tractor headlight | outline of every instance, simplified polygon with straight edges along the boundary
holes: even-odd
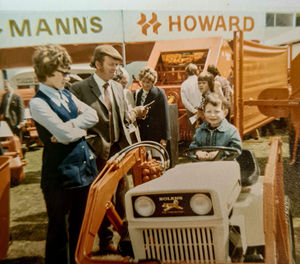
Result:
[[[155,209],[155,204],[152,199],[146,196],[139,196],[134,202],[134,208],[137,213],[141,216],[146,217],[150,216],[154,213]]]
[[[190,206],[194,213],[200,215],[205,215],[209,213],[211,211],[212,207],[212,202],[210,198],[207,195],[203,194],[194,194],[190,200]]]

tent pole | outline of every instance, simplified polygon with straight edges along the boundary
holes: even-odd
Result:
[[[126,56],[125,41],[125,35],[124,20],[124,12],[125,11],[121,10],[122,20],[122,48],[123,66],[127,65],[126,64]]]

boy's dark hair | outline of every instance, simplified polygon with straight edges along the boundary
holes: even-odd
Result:
[[[39,46],[34,52],[32,57],[34,70],[37,77],[40,82],[46,81],[46,78],[53,76],[53,74],[59,67],[66,68],[70,69],[70,64],[72,63],[71,58],[65,48],[59,45],[53,44],[49,44],[47,45]]]
[[[230,108],[230,102],[224,97],[216,93],[210,93],[210,94],[206,96],[204,103],[203,109],[205,110],[207,104],[213,104],[211,105],[216,106],[221,105],[221,107],[224,111],[225,109],[229,110]]]

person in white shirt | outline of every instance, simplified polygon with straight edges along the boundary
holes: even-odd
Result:
[[[136,107],[134,96],[133,92],[131,90],[127,89],[127,85],[129,82],[130,78],[129,74],[125,68],[120,66],[117,70],[115,75],[113,79],[121,84],[123,88],[124,98],[127,104],[130,111]],[[132,141],[133,142],[141,141],[140,133],[136,121],[129,125],[129,130]]]
[[[121,67],[119,67],[113,79],[114,80],[118,82],[122,85],[125,99],[130,110],[136,106],[135,104],[133,92],[131,90],[127,89],[127,85],[129,82],[130,78],[129,74],[125,68]]]
[[[197,81],[198,70],[197,65],[191,63],[186,66],[185,70],[188,74],[188,78],[181,84],[181,99],[187,111],[187,116],[190,127],[191,136],[195,135],[195,128],[196,122],[192,123],[191,124],[190,118],[198,113],[198,109],[201,104],[202,99],[202,95],[198,88],[198,79]]]
[[[86,104],[79,100],[64,87],[69,80],[71,59],[66,50],[62,46],[50,44],[38,47],[33,54],[33,60],[35,73],[39,81],[39,88],[35,96],[30,101],[29,108],[40,138],[44,146],[41,179],[41,186],[46,204],[48,219],[48,225],[45,260],[46,264],[54,263],[75,264],[75,252],[85,208],[89,187],[98,174],[94,155],[90,151],[85,138],[87,129],[95,125],[99,121],[96,111]]]

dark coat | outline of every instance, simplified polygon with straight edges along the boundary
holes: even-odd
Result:
[[[145,120],[137,120],[140,131],[141,138],[143,141],[148,140],[159,142],[163,139],[168,141],[170,138],[170,125],[168,104],[166,96],[163,90],[157,87],[153,86],[152,87],[147,95],[144,105],[148,104],[154,100],[154,104],[151,104],[150,109]],[[141,105],[141,98],[143,91],[142,89],[136,94],[136,104],[137,106]]]
[[[2,98],[2,101],[0,107],[0,115],[3,114],[5,119],[12,130],[14,131],[17,125],[19,125],[24,119],[24,105],[23,100],[21,96],[15,93],[12,94],[12,98],[10,100],[8,113],[5,117],[5,111],[8,103],[9,93],[5,93]]]

